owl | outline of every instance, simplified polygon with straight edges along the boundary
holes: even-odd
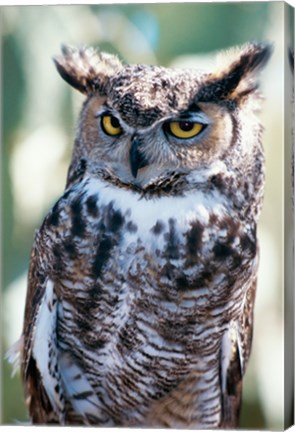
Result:
[[[80,115],[65,191],[52,208],[36,233],[30,262],[23,331],[19,345],[21,369],[30,417],[34,424],[91,425],[114,427],[224,428],[237,426],[241,402],[242,382],[250,356],[258,261],[258,246],[256,228],[263,200],[264,178],[264,155],[262,145],[262,127],[256,115],[260,107],[261,95],[258,89],[258,74],[271,56],[272,46],[266,43],[249,43],[220,55],[215,68],[209,72],[186,69],[172,69],[151,65],[124,65],[116,56],[88,48],[78,49],[63,47],[62,54],[54,59],[58,72],[65,81],[86,96]]]

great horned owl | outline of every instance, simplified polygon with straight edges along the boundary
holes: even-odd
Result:
[[[220,64],[211,73],[144,65],[124,65],[114,56],[88,48],[82,49],[63,48],[63,55],[55,58],[57,69],[64,80],[87,96],[81,114],[65,191],[50,211],[36,235],[31,258],[21,351],[21,369],[32,423],[85,424],[108,426],[126,426],[200,428],[233,427],[237,425],[241,396],[242,379],[247,366],[251,345],[258,258],[256,226],[262,204],[264,183],[264,157],[261,142],[262,128],[255,115],[261,102],[256,75],[269,59],[272,49],[269,45],[252,43],[223,55]]]

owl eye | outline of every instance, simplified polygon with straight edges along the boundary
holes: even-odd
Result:
[[[111,115],[103,115],[101,119],[101,125],[104,132],[108,135],[113,136],[117,136],[121,134],[122,132],[122,128],[120,125],[119,120],[115,117]]]
[[[193,137],[197,135],[204,129],[205,125],[201,123],[189,121],[173,121],[168,124],[168,130],[171,134],[177,138],[186,139],[192,138]]]

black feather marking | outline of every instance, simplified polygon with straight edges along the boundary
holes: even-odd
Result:
[[[48,217],[46,218],[46,222],[47,226],[58,226],[59,222],[59,200],[53,207]]]
[[[88,214],[93,217],[98,217],[99,213],[99,210],[97,204],[99,198],[98,194],[94,194],[94,195],[89,196],[86,201],[86,206]]]
[[[169,222],[169,229],[168,233],[165,233],[164,237],[167,242],[164,254],[164,256],[170,259],[179,259],[180,257],[180,248],[179,239],[177,235],[176,224],[176,220],[172,218],[170,218],[168,222]]]
[[[216,258],[222,260],[228,258],[232,253],[233,252],[231,247],[227,244],[219,242],[217,242],[213,249],[213,251],[215,255]]]
[[[109,216],[108,227],[110,231],[115,233],[118,232],[123,225],[125,220],[120,211],[118,210],[111,212],[111,214]]]
[[[126,224],[126,228],[128,232],[132,233],[136,233],[138,230],[138,226],[134,223],[131,221],[130,221]]]
[[[111,251],[112,249],[115,245],[114,239],[110,238],[109,236],[105,236],[101,241],[97,249],[97,251],[93,262],[92,269],[93,274],[96,278],[100,276],[104,266],[105,266],[111,256]]]
[[[72,201],[71,205],[72,223],[71,232],[73,236],[83,237],[85,232],[86,227],[86,223],[83,219],[82,212],[82,205],[81,201],[82,197],[81,196]]]
[[[186,233],[186,244],[188,257],[189,256],[195,257],[197,253],[201,248],[202,244],[202,237],[204,229],[203,225],[199,222],[198,221],[194,221],[191,225],[191,229]]]
[[[163,221],[159,220],[158,220],[154,226],[153,226],[151,230],[154,235],[159,235],[164,231],[165,227],[165,225]]]
[[[77,255],[77,252],[75,244],[71,239],[67,239],[63,242],[63,246],[65,251],[68,255],[69,258],[73,260]]]

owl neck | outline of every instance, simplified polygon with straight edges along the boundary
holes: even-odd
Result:
[[[144,197],[149,198],[155,196],[155,197],[164,196],[171,196],[171,194],[177,196],[181,196],[185,193],[183,192],[188,190],[188,184],[185,173],[177,172],[174,171],[168,172],[161,176],[157,177],[146,184],[141,185],[137,183],[127,182],[123,181],[116,176],[109,172],[103,171],[100,174],[100,178],[109,183],[119,188],[135,191]]]
[[[70,166],[67,179],[66,189],[72,185],[78,183],[87,177],[94,177],[102,179],[102,180],[119,188],[127,190],[131,190],[147,198],[161,196],[171,195],[171,194],[180,196],[184,194],[184,192],[191,188],[187,178],[187,173],[176,170],[167,170],[151,178],[147,181],[141,181],[140,176],[135,183],[134,179],[133,179],[123,175],[119,176],[110,167],[103,164],[97,165],[92,165],[89,161],[82,157],[79,162]]]
[[[140,176],[135,180],[130,176],[128,177],[125,172],[118,175],[117,170],[111,169],[111,167],[104,164],[94,164],[82,157],[77,164],[71,166],[68,173],[67,188],[76,183],[78,183],[87,177],[99,178],[105,182],[118,188],[133,191],[148,199],[153,197],[172,196],[182,196],[192,190],[201,190],[224,189],[224,185],[219,172],[225,172],[226,168],[223,163],[219,162],[215,164],[211,167],[207,167],[189,172],[180,169],[180,167],[168,169],[157,172],[155,170],[147,175]]]

